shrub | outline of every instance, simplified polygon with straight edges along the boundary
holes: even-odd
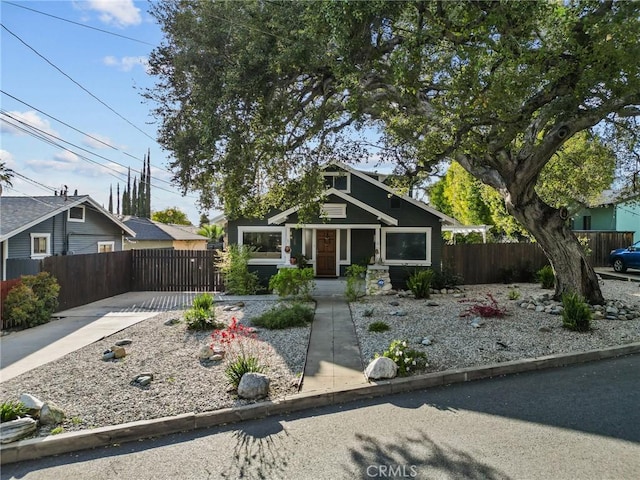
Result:
[[[3,306],[3,314],[8,324],[18,328],[28,328],[48,322],[52,314],[58,306],[58,294],[60,288],[55,278],[47,272],[43,272],[37,275],[26,275],[21,277],[21,282],[9,291]]]
[[[214,297],[207,293],[203,293],[195,297],[193,301],[193,307],[185,312],[185,321],[189,330],[207,330],[219,328],[224,325],[216,321]]]
[[[372,317],[374,313],[374,309],[365,309],[363,313],[363,316],[366,317]]]
[[[521,295],[519,290],[515,289],[511,289],[508,294],[509,301],[510,300],[517,300],[519,299]]]
[[[367,267],[359,264],[353,264],[346,268],[346,283],[345,296],[347,300],[352,302],[365,295],[365,278]]]
[[[378,321],[371,323],[368,328],[368,331],[371,332],[378,333],[388,331],[390,328],[388,324],[382,321]]]
[[[260,290],[258,273],[254,272],[249,272],[248,263],[251,257],[251,253],[255,248],[246,246],[230,245],[226,251],[218,251],[218,259],[215,264],[220,270],[223,276],[226,292],[230,294],[239,295],[254,295]]]
[[[13,420],[26,415],[28,410],[23,402],[17,401],[5,401],[0,404],[0,422],[7,422]]]
[[[225,368],[225,375],[231,385],[237,389],[243,375],[250,372],[262,373],[265,369],[259,362],[258,358],[251,356],[240,355],[228,363]]]
[[[463,280],[461,276],[455,273],[453,269],[450,267],[443,266],[440,271],[434,271],[434,277],[432,281],[432,287],[437,290],[441,290],[447,288],[453,288],[461,284]]]
[[[389,347],[382,355],[383,356],[392,359],[398,367],[398,376],[406,376],[412,371],[416,371],[425,368],[427,358],[425,353],[408,347],[408,340],[393,340]]]
[[[275,308],[264,313],[260,316],[252,319],[252,323],[257,326],[269,329],[281,329],[304,326],[313,320],[314,312],[312,308],[299,303],[295,303],[290,306],[285,308]]]
[[[433,269],[427,269],[423,270],[419,270],[413,273],[407,280],[407,287],[411,290],[417,300],[418,299],[429,298],[432,283],[435,275]]]
[[[506,315],[507,311],[505,307],[501,307],[496,300],[491,294],[487,293],[486,295],[487,299],[485,302],[476,299],[472,300],[461,300],[461,303],[471,303],[471,305],[459,315],[462,317],[473,316],[479,316],[484,318],[497,317],[502,317]]]
[[[566,293],[562,295],[563,310],[562,315],[563,327],[574,331],[585,332],[591,329],[592,312],[589,306],[579,294],[575,293]]]
[[[272,276],[269,282],[269,288],[277,293],[281,297],[291,296],[303,299],[309,299],[314,286],[314,280],[313,282],[314,273],[312,268],[281,268],[276,275]]]
[[[537,271],[536,278],[540,283],[542,288],[546,289],[550,289],[554,288],[555,284],[555,275],[553,269],[550,265],[546,265]]]

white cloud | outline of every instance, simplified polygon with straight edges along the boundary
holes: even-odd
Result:
[[[3,121],[0,124],[0,131],[18,136],[24,136],[28,134],[17,128],[13,125],[18,125],[23,128],[30,126],[47,133],[57,136],[58,134],[55,130],[51,128],[49,121],[39,116],[36,111],[29,111],[23,112],[15,111],[11,111],[2,117]]]
[[[133,25],[138,25],[143,21],[140,13],[140,9],[135,6],[133,0],[89,0],[85,8],[99,12],[99,17],[102,22],[106,24],[116,26],[122,28]]]
[[[15,162],[13,154],[6,150],[2,149],[0,149],[0,161],[4,163],[6,168],[13,169],[17,168],[16,167],[16,162]]]
[[[113,56],[107,56],[103,58],[103,63],[107,66],[111,67],[115,67],[122,71],[130,71],[137,66],[141,66],[146,72],[148,69],[148,59],[143,56],[138,56],[134,57],[126,56],[119,59]]]

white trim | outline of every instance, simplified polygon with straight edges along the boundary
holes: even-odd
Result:
[[[338,265],[351,265],[351,228],[335,228],[338,232],[337,237],[337,246],[338,248],[337,253]],[[343,231],[346,231],[346,259],[344,260],[341,259],[341,239]]]
[[[350,172],[333,172],[323,171],[322,173],[323,177],[328,176],[337,177],[341,177],[345,176],[347,178],[346,183],[347,181],[347,186],[345,190],[338,190],[340,191],[346,193],[350,193],[351,191],[351,177]],[[334,185],[329,189],[333,188],[337,190],[335,187],[335,180],[333,181]]]
[[[372,214],[379,220],[389,225],[398,226],[398,221],[396,218],[392,217],[349,195],[334,188],[330,188],[325,192],[325,196],[334,195]],[[301,208],[297,206],[291,208],[271,217],[267,220],[269,224],[280,224],[286,221],[290,215]]]
[[[7,266],[8,252],[9,244],[8,240],[4,240],[2,243],[2,277],[0,280],[4,281],[6,280],[7,270]]]
[[[333,161],[327,165],[334,165],[384,190],[389,193],[393,194],[414,205],[442,219],[443,222],[454,224],[456,220],[436,210],[424,203],[406,195],[400,194],[392,188],[381,182],[372,178],[368,175],[357,170],[339,161]]]
[[[101,252],[100,249],[101,246],[111,246],[111,248],[110,252],[115,252],[115,241],[101,241],[97,242],[98,249],[98,253],[107,253],[105,252]]]
[[[244,245],[243,240],[243,236],[245,232],[251,233],[254,232],[276,232],[281,234],[281,246],[280,257],[276,258],[256,258],[250,259],[248,263],[254,265],[274,265],[283,264],[285,256],[284,248],[286,242],[288,245],[288,241],[286,238],[286,227],[266,226],[237,226],[238,234],[237,245]]]
[[[347,204],[328,203],[322,204],[320,216],[323,218],[331,219],[334,218],[347,218]]]
[[[383,228],[381,229],[381,254],[383,263],[389,265],[423,266],[431,266],[432,262],[431,255],[432,233],[432,227],[409,227]],[[387,233],[424,233],[426,237],[426,251],[425,260],[406,260],[388,259],[386,253],[386,237]]]
[[[85,222],[86,214],[86,209],[84,205],[78,205],[70,207],[67,211],[67,221],[72,222],[76,222],[83,223]],[[82,214],[81,218],[75,218],[71,217],[71,211],[74,209],[80,209],[82,210]]]
[[[31,259],[41,259],[47,257],[51,255],[51,233],[37,233],[33,232],[35,233],[30,233],[30,251]],[[33,243],[36,238],[46,238],[46,253],[34,253],[34,247]]]

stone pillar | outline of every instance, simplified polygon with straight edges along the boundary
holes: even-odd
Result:
[[[368,265],[365,280],[365,291],[366,295],[382,295],[386,294],[392,290],[388,266],[380,265]]]

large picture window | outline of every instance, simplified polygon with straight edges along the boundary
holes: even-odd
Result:
[[[45,257],[51,255],[50,234],[46,233],[31,233],[31,259],[40,259]]]
[[[251,255],[252,258],[251,263],[274,264],[281,263],[283,259],[282,249],[284,233],[284,228],[262,227],[239,227],[238,231],[239,237],[239,244],[255,248]]]
[[[394,264],[431,265],[431,228],[418,228],[400,227],[398,228],[382,229],[382,237],[383,259],[385,263]]]

